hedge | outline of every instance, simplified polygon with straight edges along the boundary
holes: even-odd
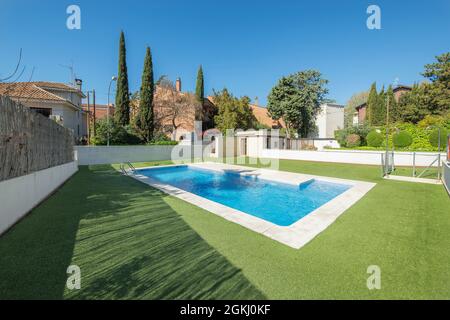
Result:
[[[384,140],[384,138],[382,134],[374,130],[370,132],[369,132],[367,136],[366,137],[367,145],[371,147],[380,147],[382,144]]]
[[[397,133],[394,133],[393,138],[393,143],[395,147],[399,148],[403,148],[407,147],[411,145],[413,140],[411,134],[406,131],[401,131]]]
[[[395,148],[400,148],[404,151],[437,151],[437,130],[429,127],[426,127],[409,123],[397,123],[389,126],[389,133],[388,142],[389,148],[393,148],[394,142],[394,136],[397,131],[407,132],[411,138],[411,144],[404,147],[399,147],[404,144],[395,145]],[[385,130],[386,130],[385,126],[380,127],[365,128],[360,128],[354,127],[336,131],[335,136],[340,144],[341,148],[361,148],[367,144],[367,150],[379,148],[380,150],[386,148]],[[450,133],[450,125],[446,124],[442,126],[441,137],[441,151],[445,149],[447,135]],[[352,134],[360,136],[360,144],[357,146],[347,144],[348,138]],[[379,138],[371,138],[377,134],[375,134],[376,130],[382,131],[378,134],[382,136],[382,137],[380,146],[376,146],[376,142],[370,141],[368,140]],[[367,131],[364,136],[364,131]]]
[[[439,128],[438,130],[437,128],[432,131],[431,132],[429,136],[429,141],[432,146],[437,147],[439,146]],[[441,150],[445,150],[445,149],[447,142],[447,137],[449,133],[445,128],[441,128],[440,131],[440,144]]]

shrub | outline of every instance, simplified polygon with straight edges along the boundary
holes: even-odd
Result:
[[[421,151],[433,151],[436,149],[429,143],[429,137],[430,131],[410,123],[399,123],[395,125],[397,129],[408,132],[412,137],[412,144],[408,148],[408,150]],[[393,132],[392,128],[389,132]]]
[[[161,141],[155,141],[148,144],[150,145],[177,145],[178,143],[177,141],[163,140],[159,140]]]
[[[406,131],[401,131],[399,132],[394,134],[393,137],[393,143],[395,147],[402,148],[407,147],[411,145],[413,140],[411,134],[410,134]]]
[[[360,146],[361,144],[361,139],[359,135],[357,134],[349,134],[346,139],[346,146],[351,148]]]
[[[165,134],[163,132],[157,131],[154,135],[152,141],[150,141],[150,143],[154,143],[162,141],[171,141],[171,139]]]
[[[366,139],[366,137],[371,130],[371,126],[370,128],[367,124],[362,124],[364,125],[361,125],[354,127],[354,131],[349,133],[353,133],[356,134],[360,136],[360,145],[365,145],[367,144]]]
[[[369,132],[366,137],[367,145],[371,147],[379,147],[382,145],[384,138],[382,134],[374,130],[370,132]]]
[[[318,147],[316,147],[312,145],[304,145],[306,146],[302,147],[302,150],[315,151],[319,150],[316,148]]]
[[[438,147],[439,143],[439,131],[436,127],[430,134],[429,137],[429,141],[432,146],[437,147]],[[440,142],[441,150],[444,150],[446,146],[447,141],[447,137],[449,133],[445,128],[441,128],[440,131]]]
[[[339,143],[341,147],[351,147],[349,148],[353,147],[347,144],[347,140],[348,136],[354,134],[359,136],[359,145],[365,145],[366,143],[366,139],[365,139],[370,130],[370,127],[365,124],[364,125],[356,126],[349,127],[345,129],[335,131],[335,137],[336,139]]]
[[[141,139],[135,134],[130,126],[122,126],[118,125],[112,120],[108,123],[104,118],[96,122],[96,135],[91,138],[91,143],[95,145],[107,145],[107,139],[108,127],[109,129],[109,140],[111,145],[134,145],[142,143]]]
[[[426,115],[422,120],[418,122],[418,126],[425,129],[431,126],[441,126],[445,125],[446,120],[445,117],[441,116],[431,115]]]
[[[335,133],[335,139],[337,140],[341,147],[346,147],[347,130],[342,129],[340,130],[336,130]]]

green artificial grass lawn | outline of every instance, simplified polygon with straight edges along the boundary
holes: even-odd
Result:
[[[390,298],[409,299],[450,298],[450,200],[442,186],[382,180],[378,166],[371,166],[280,160],[280,170],[376,182],[376,186],[323,232],[300,250],[293,249],[178,199],[164,194],[129,177],[120,175],[112,166],[80,167],[80,171],[52,196],[0,238],[0,299],[22,298],[71,299],[256,299],[260,298],[279,299],[386,299]],[[66,269],[73,263],[81,268],[81,289],[72,291],[65,288],[67,276]],[[369,265],[378,265],[381,269],[381,290],[369,290],[366,285]],[[157,164],[153,162],[136,164],[142,166]]]

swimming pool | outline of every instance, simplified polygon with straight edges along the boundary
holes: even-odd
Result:
[[[221,204],[265,220],[279,226],[289,226],[296,222],[323,205],[351,188],[351,185],[313,179],[308,180],[298,185],[263,179],[253,176],[248,176],[233,172],[204,169],[185,165],[136,170],[139,174]]]

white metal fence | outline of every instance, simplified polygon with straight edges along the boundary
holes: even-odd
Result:
[[[443,172],[442,179],[443,183],[447,190],[450,196],[450,163],[445,161],[444,160],[443,167]]]
[[[329,150],[317,151],[295,150],[282,150],[262,149],[258,155],[260,158],[273,158],[310,161],[346,163],[356,164],[381,165],[381,156],[386,153],[382,151],[371,151],[349,150]],[[436,157],[438,153],[416,152],[415,154],[412,152],[394,152],[394,162],[395,166],[407,166],[412,167],[414,160],[416,167],[427,167]],[[443,159],[446,154],[441,153],[441,159]],[[432,166],[437,168],[437,161]]]

